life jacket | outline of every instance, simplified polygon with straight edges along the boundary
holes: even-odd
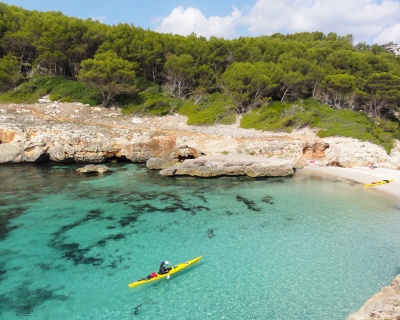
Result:
[[[154,272],[149,275],[151,276],[149,277],[154,278],[158,276],[157,273]]]

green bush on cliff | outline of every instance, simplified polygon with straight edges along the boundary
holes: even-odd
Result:
[[[258,130],[287,132],[307,126],[319,128],[317,135],[322,138],[332,136],[352,137],[362,141],[368,141],[383,146],[388,153],[390,153],[395,139],[399,137],[399,124],[388,120],[370,118],[364,113],[346,109],[338,110],[334,110],[327,106],[320,103],[313,99],[309,99],[291,104],[276,102],[269,105],[265,105],[244,115],[241,120],[241,127],[246,128],[253,128]]]
[[[151,86],[137,94],[131,103],[122,108],[122,112],[126,114],[131,114],[157,116],[161,116],[169,114],[174,112],[183,104],[183,100],[163,95],[159,86],[153,83]]]
[[[101,101],[100,93],[96,90],[89,88],[78,82],[59,77],[40,76],[42,77],[34,77],[20,84],[15,90],[9,91],[1,95],[0,96],[0,102],[21,103],[35,103],[43,96],[49,94],[50,100],[58,100],[61,102],[79,102],[91,105],[98,105]]]
[[[0,95],[0,102],[13,103],[25,103],[30,104],[38,102],[39,98],[47,94],[47,89],[41,88],[38,83],[37,78],[26,81],[22,83],[14,90],[8,91]]]
[[[229,97],[223,95],[218,93],[215,93],[210,95],[206,95],[203,99],[201,103],[197,103],[197,104],[192,101],[185,102],[183,106],[178,109],[178,113],[179,113],[188,117],[187,125],[202,125],[225,124],[233,124],[236,119],[236,115],[234,105]]]
[[[303,104],[288,104],[280,102],[275,102],[270,105],[265,104],[258,109],[254,109],[250,112],[244,115],[241,120],[241,128],[253,128],[265,131],[273,131],[290,132],[294,129],[298,129],[311,124],[314,117],[313,111],[307,110]]]
[[[99,91],[92,88],[87,87],[80,82],[75,81],[71,80],[67,80],[62,78],[49,78],[45,83],[45,87],[49,89],[50,97],[49,95],[50,100],[57,100],[61,102],[79,102],[93,106],[101,104],[101,96]]]

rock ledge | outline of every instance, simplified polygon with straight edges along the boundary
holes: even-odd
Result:
[[[177,163],[172,166],[161,170],[160,174],[164,176],[187,175],[201,177],[213,177],[226,175],[231,176],[246,175],[251,177],[288,176],[293,174],[295,165],[293,160],[288,160],[277,157],[268,158],[240,155],[232,155],[228,156],[222,155],[215,155],[211,156],[205,156],[194,159],[187,159],[181,163]]]

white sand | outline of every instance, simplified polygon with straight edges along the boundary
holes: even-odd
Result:
[[[355,167],[351,168],[329,167],[320,167],[317,165],[312,165],[312,164],[300,170],[316,173],[323,175],[327,174],[359,183],[361,185],[386,179],[388,180],[395,179],[391,183],[368,188],[367,189],[376,192],[384,193],[390,196],[397,197],[395,198],[400,199],[400,170],[396,170],[383,168],[370,169],[369,167]]]

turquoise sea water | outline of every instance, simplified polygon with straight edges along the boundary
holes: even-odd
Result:
[[[77,166],[24,165],[0,166],[0,319],[214,319],[312,319],[327,320],[344,319],[351,313],[359,309],[368,298],[390,282],[400,271],[400,206],[398,202],[356,184],[297,172],[292,178],[271,178],[259,180],[241,177],[226,177],[214,179],[198,179],[189,177],[165,178],[141,165],[112,165],[112,174],[103,176],[86,176],[75,173]],[[127,284],[157,271],[160,261],[169,260],[171,264],[182,262],[203,254],[201,262],[169,279],[130,289]]]

